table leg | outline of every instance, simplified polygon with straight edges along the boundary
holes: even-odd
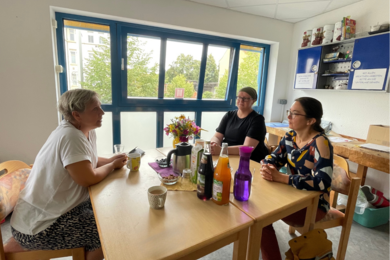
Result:
[[[238,233],[238,240],[234,242],[233,255],[233,260],[237,260],[246,259],[247,250],[248,242],[249,227],[248,227]]]
[[[366,176],[368,167],[364,166],[363,166],[359,164],[357,170],[357,174],[356,172],[357,177],[361,178],[361,185],[362,187],[365,183]]]
[[[307,207],[304,225],[302,229],[302,234],[306,233],[314,228],[317,211],[318,209],[319,195],[312,199],[312,203]]]
[[[260,256],[260,250],[262,233],[263,225],[259,222],[255,222],[255,224],[250,227],[249,243],[248,254],[248,260],[258,260]]]

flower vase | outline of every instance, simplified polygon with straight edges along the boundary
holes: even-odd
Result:
[[[188,142],[188,137],[186,136],[178,136],[174,138],[173,143],[173,148],[176,148],[176,144],[183,142]]]

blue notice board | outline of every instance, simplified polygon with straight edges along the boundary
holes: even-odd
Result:
[[[375,90],[380,91],[385,90],[389,67],[389,33],[383,34],[360,39],[356,39],[354,47],[348,84],[348,89],[361,90]]]
[[[298,50],[298,58],[296,74],[295,82],[294,87],[296,89],[311,89],[316,88],[317,82],[319,65],[321,57],[322,45],[317,47],[305,49]]]

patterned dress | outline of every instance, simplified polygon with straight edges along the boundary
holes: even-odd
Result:
[[[329,193],[331,189],[331,185],[333,169],[333,147],[323,132],[316,136],[302,148],[298,148],[296,141],[296,132],[292,129],[283,137],[277,149],[272,154],[267,156],[263,161],[264,164],[272,164],[279,168],[283,166],[287,163],[287,172],[289,175],[289,184],[298,189],[305,190],[314,190],[324,192],[320,195],[318,208],[326,212],[330,209],[329,200]]]

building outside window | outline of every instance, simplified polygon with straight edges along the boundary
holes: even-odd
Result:
[[[73,86],[77,86],[77,82],[78,84],[77,79],[77,73],[73,72],[72,75],[72,84]]]
[[[69,37],[70,41],[75,41],[75,30],[73,29],[69,29]]]
[[[71,63],[76,64],[76,52],[75,51],[71,51]]]

